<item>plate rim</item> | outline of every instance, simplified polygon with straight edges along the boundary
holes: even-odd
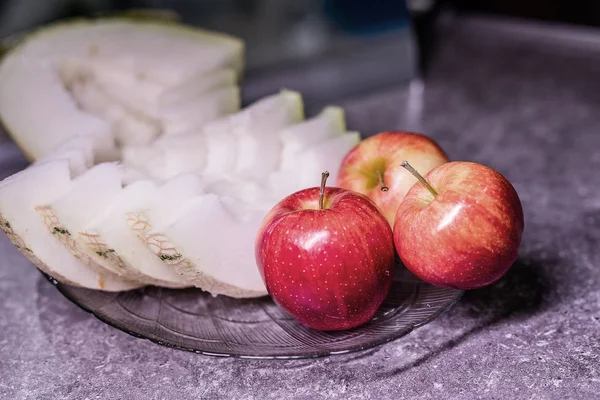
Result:
[[[122,332],[138,339],[147,340],[155,344],[180,351],[218,358],[231,358],[247,360],[278,360],[283,361],[290,360],[315,359],[342,355],[354,353],[378,347],[396,340],[410,333],[414,330],[428,324],[452,308],[462,297],[465,291],[456,289],[451,301],[444,307],[437,310],[426,319],[418,323],[414,324],[387,337],[371,341],[366,345],[351,346],[342,351],[318,351],[301,355],[287,355],[255,356],[243,354],[233,354],[209,352],[177,345],[160,339],[151,335],[142,335],[108,320],[98,313],[75,300],[64,287],[68,286],[58,281],[50,275],[40,271],[45,278],[56,287],[56,288],[65,298],[85,312],[92,315],[97,319],[103,323]],[[426,283],[420,280],[419,284]]]

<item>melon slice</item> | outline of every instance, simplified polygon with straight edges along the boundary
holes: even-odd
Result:
[[[184,212],[173,222],[160,224],[146,237],[149,245],[158,256],[185,277],[187,281],[214,295],[220,294],[240,298],[259,297],[268,294],[255,262],[254,253],[254,238],[262,220],[262,214],[257,214],[242,223],[226,210],[216,194],[206,194],[190,200],[183,208]]]
[[[221,177],[230,175],[234,169],[236,161],[238,148],[237,138],[229,129],[229,121],[225,119],[210,122],[208,129],[203,129],[202,134],[204,137],[206,149],[206,159],[205,166],[202,173],[212,179],[218,179]]]
[[[283,90],[278,94],[266,97],[256,102],[237,113],[205,125],[201,131],[207,136],[207,165],[203,173],[212,176],[224,176],[232,173],[247,177],[264,177],[269,172],[275,169],[279,161],[279,154],[282,148],[277,135],[282,128],[300,121],[304,118],[304,113],[301,95],[296,92]]]
[[[281,145],[277,136],[282,128],[297,122],[303,118],[303,108],[301,98],[296,92],[282,91],[281,93],[262,99],[239,112],[208,123],[198,132],[179,135],[163,136],[149,146],[125,147],[123,151],[123,160],[125,164],[148,172],[149,175],[158,179],[167,179],[179,173],[194,171],[203,174],[211,181],[237,174],[248,177],[250,175],[263,177],[278,165]]]
[[[121,149],[121,159],[124,166],[141,171],[143,171],[151,158],[156,152],[152,145],[142,145],[138,146],[126,146]]]
[[[175,135],[185,133],[191,130],[199,130],[203,125],[220,117],[230,114],[239,110],[240,106],[240,94],[238,86],[228,86],[213,90],[193,99],[189,100],[184,104],[179,103],[172,105],[161,107],[160,115],[163,126],[163,131],[165,135]]]
[[[64,284],[92,289],[99,289],[107,291],[120,291],[138,288],[140,284],[122,279],[106,271],[93,269],[86,263],[87,257],[76,256],[65,247],[62,241],[58,239],[58,233],[48,230],[36,208],[40,204],[49,204],[70,190],[71,180],[68,163],[65,159],[39,165],[34,165],[21,172],[18,178],[0,188],[0,227],[15,246],[33,263],[41,270]]]
[[[342,162],[345,156],[360,140],[360,134],[357,132],[349,132],[329,139],[323,142],[302,151],[298,152],[294,158],[296,164],[302,168],[291,168],[277,171],[271,174],[268,179],[270,189],[280,197],[282,198],[299,190],[311,187],[319,186],[320,178],[322,172],[327,171],[330,173],[329,182],[335,182]]]
[[[99,215],[103,214],[109,205],[117,199],[122,190],[122,174],[116,163],[104,163],[94,167],[82,175],[73,180],[69,191],[63,196],[40,208],[47,217],[48,228],[58,236],[65,238],[65,242],[74,254],[85,254],[90,260],[92,266],[101,270],[103,268],[117,275],[132,279],[120,264],[113,263],[109,253],[101,248],[102,244],[98,243],[95,249],[94,237],[85,232],[88,224]]]
[[[240,221],[244,222],[256,217],[257,213],[265,215],[280,199],[264,185],[254,181],[241,178],[231,177],[207,183],[206,192],[216,194],[220,198],[221,202],[228,212],[233,215]]]
[[[78,137],[64,143],[54,152],[42,158],[27,168],[7,177],[0,182],[0,187],[21,179],[31,173],[30,169],[34,167],[42,167],[42,164],[54,164],[58,161],[66,164],[71,177],[79,176],[90,168],[93,164],[93,144],[90,138]]]
[[[55,151],[43,157],[36,162],[35,165],[54,162],[58,160],[64,160],[68,161],[70,173],[72,177],[79,176],[92,167],[94,162],[94,142],[92,138],[84,136],[76,136],[59,145]]]
[[[182,212],[183,205],[190,199],[203,193],[205,189],[205,183],[197,174],[181,174],[167,181],[159,187],[152,197],[147,199],[147,203],[136,205],[132,205],[131,209],[127,210],[126,216],[129,226],[142,240],[146,241],[146,235],[152,231],[153,227],[177,219]]]
[[[149,142],[161,133],[161,126],[160,121],[151,118],[144,113],[129,107],[116,100],[114,96],[108,91],[111,87],[99,85],[88,70],[76,63],[64,61],[58,68],[62,81],[80,109],[103,118],[110,124],[112,133],[119,145],[145,144]]]
[[[122,182],[124,186],[126,186],[138,181],[143,180],[151,180],[156,181],[148,173],[144,171],[134,167],[123,165],[121,165],[122,169]]]
[[[343,134],[346,130],[345,118],[343,108],[330,106],[324,109],[320,114],[304,122],[286,128],[281,134],[282,147],[280,169],[284,169],[299,168],[296,158],[297,153],[308,148],[335,136]]]
[[[81,70],[86,73],[88,80],[93,82],[106,93],[106,95],[134,113],[145,115],[150,118],[158,118],[159,99],[168,86],[147,80],[135,74],[129,73],[113,66],[108,63],[96,63],[92,60],[71,60],[72,63],[80,63]]]
[[[301,173],[299,182],[301,187],[309,187],[318,186],[322,171],[329,171],[330,175],[329,178],[331,182],[336,182],[340,166],[346,154],[355,146],[360,142],[360,134],[357,132],[347,132],[345,134],[332,138],[298,154],[298,158],[303,166]]]
[[[25,56],[52,61],[73,58],[94,59],[101,63],[106,63],[126,72],[166,86],[176,85],[201,73],[228,66],[239,72],[243,62],[243,45],[239,40],[227,35],[173,23],[134,20],[122,18],[102,18],[94,20],[69,21],[48,26],[30,34],[16,51]]]
[[[165,136],[155,142],[149,146],[127,147],[123,149],[123,161],[125,165],[142,171],[152,178],[159,180],[166,180],[179,174],[189,172],[202,170],[205,165],[206,152],[205,139],[204,135],[192,134],[185,134],[187,135]]]
[[[0,66],[0,117],[6,128],[16,142],[30,160],[38,159],[54,150],[59,144],[77,136],[89,136],[94,138],[98,159],[112,159],[115,155],[115,145],[108,122],[97,116],[81,111],[71,96],[64,87],[58,75],[49,64],[22,57],[7,57]]]
[[[160,252],[160,244],[163,236],[160,230],[156,231],[157,227],[167,226],[184,214],[186,209],[186,204],[192,199],[204,193],[204,183],[197,174],[181,174],[168,181],[157,190],[152,197],[147,198],[145,203],[134,205],[126,213],[126,218],[130,229],[143,243],[147,251],[151,252],[162,267],[156,266],[155,270],[164,278],[178,272],[172,265],[176,260],[176,256],[170,256]],[[184,277],[185,283],[193,284]]]
[[[206,92],[214,90],[222,87],[235,86],[237,82],[237,76],[235,71],[230,68],[225,68],[208,73],[202,73],[197,76],[191,77],[186,81],[180,84],[168,88],[159,94],[159,103],[161,107],[171,107],[178,104],[183,104],[203,96]]]
[[[153,200],[159,195],[157,186],[149,181],[139,181],[123,189],[120,195],[107,212],[100,216],[90,223],[82,234],[91,239],[88,243],[92,246],[92,250],[101,254],[122,269],[127,270],[127,275],[143,283],[173,288],[179,288],[191,286],[171,268],[166,265],[153,253],[130,227],[128,221],[127,214],[134,210],[144,209],[150,206]]]
[[[261,100],[247,118],[235,120],[233,126],[233,132],[238,138],[238,147],[235,173],[248,178],[260,179],[277,168],[280,162],[281,144],[278,135],[283,127],[298,123],[304,119],[304,114],[302,98],[300,93],[284,90],[276,98]]]
[[[187,98],[180,88],[188,82],[201,87],[214,87],[215,77],[205,84],[197,84],[205,74],[212,76],[221,69],[239,73],[242,63],[243,45],[239,40],[223,35],[170,23],[106,18],[102,19],[55,24],[25,36],[24,40],[4,57],[0,66],[0,117],[10,134],[31,160],[36,160],[53,151],[57,145],[74,136],[90,135],[97,139],[95,146],[97,161],[115,160],[118,154],[115,150],[115,136],[119,143],[147,143],[161,131],[160,108],[162,94],[174,87],[174,98]],[[223,105],[223,110],[212,111],[221,115],[236,107],[237,102],[230,101]],[[216,82],[223,80],[217,77]]]

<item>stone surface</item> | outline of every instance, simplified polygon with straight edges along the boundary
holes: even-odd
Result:
[[[319,399],[407,398],[498,399],[521,398],[550,399],[600,399],[600,62],[600,51],[563,44],[545,47],[496,34],[482,32],[457,23],[453,31],[446,33],[422,96],[417,84],[408,91],[400,87],[345,103],[351,127],[370,135],[379,130],[408,127],[425,131],[438,140],[454,160],[465,159],[486,163],[507,176],[514,184],[523,202],[527,222],[519,260],[503,280],[488,288],[467,293],[455,307],[435,321],[392,343],[361,353],[314,360],[290,361],[256,361],[212,358],[164,348],[110,328],[65,300],[2,235],[0,243],[0,398],[13,399],[259,399],[278,398]],[[0,170],[3,177],[27,165],[9,142],[1,145]]]

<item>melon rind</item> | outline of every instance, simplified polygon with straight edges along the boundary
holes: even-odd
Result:
[[[95,270],[86,264],[86,259],[77,257],[64,246],[64,242],[46,226],[39,212],[38,204],[51,202],[69,190],[71,179],[67,160],[60,160],[28,167],[11,181],[0,186],[0,227],[5,233],[10,241],[35,265],[42,271],[63,283],[74,286],[107,291],[120,291],[133,289],[142,286],[138,283],[127,281],[107,271]]]
[[[179,87],[197,81],[204,74],[213,74],[220,69],[233,70],[238,79],[242,69],[244,45],[241,41],[231,36],[171,22],[146,20],[130,20],[126,18],[113,17],[88,20],[75,20],[53,24],[23,35],[19,42],[2,59],[0,65],[0,119],[10,135],[30,160],[36,160],[49,153],[65,140],[78,135],[90,135],[97,138],[96,149],[98,160],[114,160],[118,158],[109,122],[93,114],[80,110],[61,80],[56,70],[63,60],[93,59],[95,64],[102,65],[140,77],[150,82],[167,87]],[[109,93],[112,99],[116,93]]]

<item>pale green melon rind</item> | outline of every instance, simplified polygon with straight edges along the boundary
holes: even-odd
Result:
[[[163,29],[165,33],[175,32],[207,42],[221,43],[230,47],[231,67],[235,69],[238,75],[242,73],[244,60],[244,44],[241,40],[229,35],[182,24],[169,19],[141,18],[134,18],[127,16],[114,16],[98,18],[77,18],[46,25],[21,34],[12,36],[9,40],[2,42],[1,48],[4,56],[0,60],[0,72],[3,63],[12,56],[18,56],[21,48],[31,41],[48,34],[55,33],[75,27],[114,22],[124,22],[128,24],[157,29]],[[8,123],[7,118],[0,115],[0,124],[22,151],[27,159],[32,162],[36,160],[35,154],[28,150],[25,140],[20,139],[24,135]]]
[[[179,33],[195,39],[217,43],[231,47],[231,52],[234,56],[230,66],[235,69],[238,75],[241,75],[244,67],[244,58],[245,46],[242,40],[231,35],[180,23],[176,21],[165,19],[133,18],[130,16],[117,16],[119,15],[96,18],[91,18],[79,17],[61,21],[38,27],[18,35],[14,35],[8,42],[9,49],[4,51],[4,58],[16,53],[29,42],[42,36],[55,33],[72,28],[108,23],[125,23],[141,27],[150,28],[163,29],[165,33]],[[6,49],[6,44],[1,48]]]
[[[181,16],[175,11],[168,9],[140,8],[132,8],[122,11],[113,11],[96,13],[92,17],[92,19],[108,18],[114,17],[121,18],[125,18],[129,20],[141,21],[173,23],[181,23]]]
[[[172,10],[164,9],[148,9],[140,8],[116,12],[98,13],[93,16],[88,18],[82,17],[69,19],[68,21],[75,20],[92,20],[114,18],[118,18],[125,19],[129,21],[136,21],[160,23],[181,23],[181,16]],[[1,39],[0,42],[0,62],[3,56],[7,54],[24,41],[31,34],[43,28],[39,27],[33,29],[14,33]]]

